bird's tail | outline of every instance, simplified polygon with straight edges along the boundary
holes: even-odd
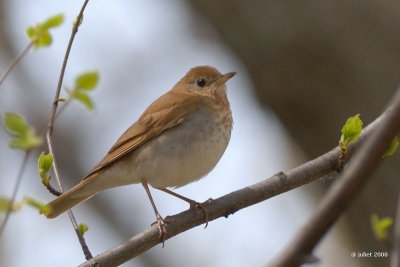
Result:
[[[78,204],[87,200],[96,194],[96,190],[91,190],[92,184],[90,179],[85,179],[72,188],[55,199],[47,204],[50,208],[50,212],[45,216],[48,218],[54,218],[58,216]]]

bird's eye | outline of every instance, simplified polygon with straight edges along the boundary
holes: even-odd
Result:
[[[206,80],[202,78],[201,78],[197,80],[196,79],[196,84],[200,87],[204,87],[206,83]]]

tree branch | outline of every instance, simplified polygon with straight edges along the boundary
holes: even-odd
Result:
[[[90,0],[85,0],[76,19],[74,23],[69,41],[67,47],[62,66],[55,95],[53,102],[51,116],[47,127],[46,136],[46,140],[49,151],[53,157],[53,168],[54,175],[61,193],[63,192],[63,190],[57,164],[57,158],[54,151],[53,138],[53,133],[57,110],[60,97],[61,89],[66,68],[69,56],[75,36],[82,21],[84,11],[89,1]],[[73,226],[76,233],[81,246],[87,260],[93,257],[91,254],[83,236],[79,231],[77,222],[74,215],[70,209],[67,213]]]
[[[400,265],[400,195],[399,193],[398,200],[396,214],[395,220],[394,231],[394,245],[392,251],[391,259],[390,263],[390,267],[399,267]]]
[[[309,220],[302,228],[287,249],[269,266],[278,267],[299,266],[304,263],[307,259],[312,258],[312,252],[314,248],[339,217],[356,197],[368,180],[372,173],[381,161],[391,142],[400,129],[400,87],[394,98],[391,106],[377,129],[359,149],[344,171],[342,175],[329,190],[325,197],[321,201],[316,210]]]
[[[227,217],[239,210],[255,204],[313,181],[336,170],[338,162],[339,152],[338,146],[327,153],[317,158],[284,173],[281,172],[263,181],[233,192],[214,200],[206,201],[202,206],[207,210],[209,221],[222,217]],[[117,266],[137,256],[162,242],[159,239],[159,233],[156,224],[133,237],[126,242],[103,253],[80,265],[80,267],[99,266]],[[190,209],[181,213],[165,218],[168,222],[166,226],[167,230],[167,239],[201,224],[205,223],[204,214],[197,210]],[[358,141],[349,146],[349,159],[353,152],[371,133],[375,129],[381,126],[383,119],[391,114],[391,110],[387,110],[364,130]]]
[[[24,157],[19,170],[17,176],[13,191],[6,211],[5,216],[1,224],[0,225],[0,236],[1,236],[5,228],[9,218],[12,211],[13,206],[15,202],[18,190],[20,186],[23,176],[24,171],[28,161],[28,158],[30,154],[30,150],[28,150],[24,152]]]
[[[30,42],[23,50],[13,61],[11,64],[7,69],[3,76],[0,80],[0,87],[5,80],[9,74],[12,70],[18,63],[27,53],[31,48],[33,46],[33,42]]]

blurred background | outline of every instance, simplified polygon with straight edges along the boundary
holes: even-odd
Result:
[[[57,120],[55,132],[56,151],[65,189],[73,186],[98,162],[123,131],[140,116],[141,112],[155,99],[169,89],[194,65],[211,65],[223,72],[237,71],[238,75],[228,82],[228,93],[234,118],[234,127],[231,142],[219,164],[205,179],[176,191],[198,201],[217,197],[267,178],[279,171],[288,170],[333,148],[340,138],[340,128],[349,116],[360,113],[366,125],[379,115],[400,83],[400,12],[396,1],[315,1],[213,1],[209,0],[169,1],[154,0],[114,1],[97,0],[89,2],[84,19],[73,46],[64,80],[64,87],[72,86],[77,75],[89,70],[98,70],[101,76],[99,86],[92,96],[97,108],[89,114],[80,103],[73,103]],[[163,249],[160,245],[122,266],[264,266],[286,246],[311,214],[332,181],[323,179],[238,212],[229,217],[210,222],[208,228],[198,227],[167,241]],[[0,113],[15,112],[23,115],[30,124],[40,127],[49,118],[51,106],[72,23],[83,1],[17,0],[1,0],[0,5],[0,69],[2,73],[29,42],[24,32],[27,27],[62,12],[66,20],[62,26],[52,31],[54,41],[51,47],[29,52],[0,88]],[[399,154],[384,162],[357,200],[317,247],[315,255],[321,258],[320,266],[387,266],[387,259],[357,259],[350,256],[351,252],[390,251],[373,237],[370,225],[370,214],[393,217],[399,189]],[[48,221],[33,209],[27,207],[12,215],[0,240],[0,266],[76,266],[85,260],[67,215]],[[155,217],[143,188],[139,184],[105,191],[74,209],[78,221],[89,225],[90,231],[84,236],[94,256],[119,244],[150,226]],[[9,149],[7,133],[2,129],[0,133],[0,196],[10,196],[24,152]],[[28,195],[46,202],[53,198],[41,185],[36,173],[36,157],[47,148],[42,147],[31,155],[17,199]],[[152,192],[162,216],[172,215],[188,208],[186,204],[161,192]]]

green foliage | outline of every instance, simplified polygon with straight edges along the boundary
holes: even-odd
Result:
[[[22,117],[14,113],[6,113],[4,119],[4,124],[6,128],[9,132],[11,134],[20,134],[22,135],[26,133],[29,129],[28,125],[26,123]]]
[[[9,208],[10,208],[10,204],[11,200],[8,198],[4,197],[0,197],[0,213],[4,213],[8,212]],[[19,210],[20,210],[21,206],[22,206],[21,203],[17,203],[13,202],[11,206],[11,212],[15,212]]]
[[[11,208],[11,212],[16,212],[20,210],[24,204],[26,204],[39,210],[41,214],[42,213],[47,215],[51,212],[50,207],[34,199],[29,197],[25,197],[23,200],[19,201],[14,201],[12,204]],[[0,197],[0,213],[7,213],[10,206],[11,199],[3,197]]]
[[[393,155],[396,151],[398,147],[400,142],[398,137],[396,136],[392,141],[389,148],[385,153],[383,156],[384,157],[388,157]]]
[[[36,135],[34,129],[30,127],[20,115],[13,113],[6,113],[4,117],[3,123],[5,128],[12,138],[9,144],[10,148],[17,149],[28,150],[36,147],[42,144],[42,138]]]
[[[22,201],[28,205],[39,210],[40,213],[43,214],[47,215],[50,214],[51,210],[51,208],[45,204],[42,203],[32,198],[28,197],[27,197]]]
[[[83,236],[89,229],[88,225],[86,224],[82,224],[81,222],[78,226],[79,233]]]
[[[78,100],[85,105],[86,108],[90,111],[92,111],[94,109],[94,105],[89,95],[80,91],[74,91],[71,93],[71,97],[77,100]]]
[[[43,184],[47,186],[49,185],[50,177],[48,174],[49,171],[53,163],[53,158],[51,154],[50,153],[46,154],[43,151],[39,156],[37,166],[38,168],[38,172]]]
[[[87,90],[89,91],[94,89],[97,85],[99,78],[99,76],[97,72],[87,72],[83,74],[79,76],[78,76],[75,82],[75,88],[82,90]]]
[[[39,24],[39,27],[44,31],[51,29],[49,28],[54,28],[59,26],[63,23],[64,19],[64,18],[63,14],[60,14],[53,16],[49,18],[44,22],[41,24]]]
[[[26,32],[32,43],[35,48],[41,48],[39,47],[49,46],[52,42],[52,38],[49,32],[49,29],[57,27],[64,21],[64,15],[60,14],[49,18],[45,21],[43,23],[39,23],[34,26],[31,26],[26,29]]]
[[[97,72],[93,71],[91,72],[87,72],[78,76],[76,80],[75,79],[75,84],[73,90],[69,92],[70,96],[74,99],[76,99],[83,103],[89,111],[93,110],[94,106],[94,105],[89,95],[89,92],[94,90],[97,85],[99,80],[99,76]]]
[[[346,122],[341,131],[342,135],[340,140],[339,145],[342,149],[348,147],[346,146],[356,141],[359,137],[361,133],[363,123],[359,116],[361,116],[358,114],[354,116],[349,118]]]
[[[388,231],[390,227],[393,223],[393,219],[390,217],[379,218],[377,214],[371,214],[370,220],[371,218],[371,223],[372,229],[377,240],[386,240],[388,237]]]

